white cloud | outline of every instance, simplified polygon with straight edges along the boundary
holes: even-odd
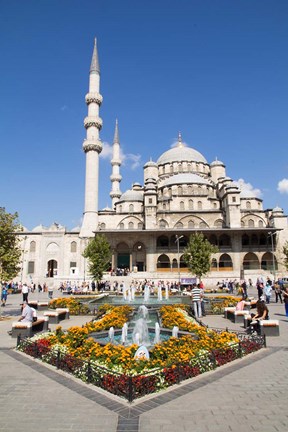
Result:
[[[69,108],[68,107],[67,105],[63,105],[60,109],[62,110],[60,111],[65,111]]]
[[[286,194],[284,193],[288,194],[288,179],[284,179],[286,178],[282,179],[282,180],[278,182],[278,185],[277,190],[281,193]]]
[[[141,161],[141,155],[137,154],[129,153],[125,154],[122,149],[121,147],[120,149],[120,158],[123,166],[128,166],[133,170],[135,170],[140,165]],[[100,156],[101,158],[111,160],[113,156],[113,146],[106,142],[103,142],[103,148],[101,154],[100,152]]]
[[[237,183],[241,191],[246,191],[251,192],[251,196],[252,195],[259,198],[262,196],[262,191],[259,189],[253,187],[250,183],[246,183],[244,179],[241,178],[237,181],[235,181],[236,185]]]

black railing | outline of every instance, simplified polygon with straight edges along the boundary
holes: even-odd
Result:
[[[32,341],[29,339],[17,340],[17,348],[28,355],[46,362],[87,382],[126,399],[130,402],[145,395],[154,393],[160,390],[194,377],[207,371],[211,370],[256,351],[266,346],[265,337],[261,336],[249,336],[243,333],[237,333],[239,342],[220,349],[215,349],[208,353],[191,358],[189,362],[185,363],[177,363],[176,361],[160,368],[152,370],[143,374],[133,375],[118,373],[98,365],[96,361],[90,360],[88,361],[71,355],[60,348],[53,347],[49,347],[44,340]],[[223,329],[212,329],[218,333],[223,332]]]

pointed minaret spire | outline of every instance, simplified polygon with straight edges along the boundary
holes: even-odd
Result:
[[[118,119],[116,119],[115,130],[114,134],[114,138],[113,143],[120,143],[119,138],[118,122]]]
[[[98,55],[97,44],[97,40],[95,37],[94,42],[94,47],[91,64],[90,69],[90,73],[96,73],[100,74],[100,69]]]
[[[86,169],[85,192],[85,198],[84,215],[80,233],[80,237],[94,237],[94,232],[98,230],[98,194],[99,172],[99,155],[102,150],[102,143],[100,139],[100,131],[102,127],[102,120],[99,115],[100,106],[103,98],[100,93],[100,70],[99,66],[96,39],[95,39],[89,77],[89,90],[85,98],[88,109],[88,114],[84,121],[84,126],[86,130],[86,138],[83,143],[83,149],[86,155]]]
[[[120,143],[119,138],[118,121],[116,118],[115,130],[114,134],[113,147],[113,156],[111,161],[112,169],[112,173],[110,177],[110,178],[112,185],[110,196],[112,200],[112,209],[114,209],[115,205],[115,204],[119,199],[121,197],[120,184],[122,177],[120,174],[121,159],[120,158]]]

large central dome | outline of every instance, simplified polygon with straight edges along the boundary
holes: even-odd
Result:
[[[178,137],[178,142],[176,146],[165,152],[160,156],[157,162],[158,165],[166,164],[168,163],[188,161],[189,162],[201,162],[206,164],[207,162],[203,155],[201,153],[194,149],[183,145],[180,133]]]

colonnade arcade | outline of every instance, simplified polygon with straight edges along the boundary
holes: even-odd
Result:
[[[112,251],[112,255],[111,266],[112,270],[121,269],[126,269],[129,271],[150,271],[173,272],[179,271],[184,272],[188,271],[187,266],[183,258],[183,252],[189,241],[189,235],[185,233],[173,234],[175,233],[158,233],[158,235],[153,234],[153,240],[148,240],[146,235],[142,237],[139,231],[139,240],[133,243],[128,241],[122,241],[115,246]],[[278,263],[276,257],[272,251],[271,240],[266,233],[247,233],[227,234],[222,232],[216,233],[210,233],[205,235],[209,242],[217,246],[219,250],[212,259],[211,267],[211,271],[238,271],[239,269],[248,270],[263,270],[272,271],[278,269]]]

